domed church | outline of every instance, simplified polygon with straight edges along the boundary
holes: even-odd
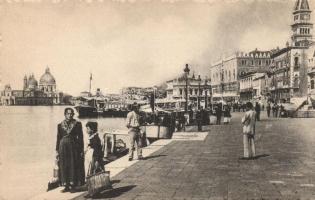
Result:
[[[39,84],[32,73],[29,77],[24,76],[23,85],[23,90],[12,90],[10,86],[11,85],[7,85],[1,95],[1,103],[4,105],[49,105],[60,104],[62,101],[63,93],[57,91],[56,86],[56,81],[52,74],[50,73],[50,69],[47,67],[44,74],[40,77]]]
[[[50,69],[47,67],[44,74],[41,77],[39,83],[39,89],[49,94],[57,92],[56,91],[56,83],[55,79],[50,72]]]

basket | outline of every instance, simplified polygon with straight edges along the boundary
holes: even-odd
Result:
[[[60,173],[59,171],[58,160],[55,160],[55,164],[53,170],[53,175],[52,179],[48,182],[48,186],[47,191],[49,191],[56,188],[60,186],[59,173]]]
[[[110,177],[110,172],[108,171],[101,171],[103,172],[99,172],[90,176],[87,176],[86,179],[87,186],[88,190],[88,194],[91,196],[92,196],[104,190],[111,188]]]

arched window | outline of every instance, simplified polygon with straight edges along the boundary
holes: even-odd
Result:
[[[295,75],[294,78],[294,87],[299,87],[299,79],[298,75]]]
[[[295,57],[294,60],[294,66],[298,66],[299,62],[299,58],[297,57]]]
[[[193,90],[191,88],[189,93],[191,94],[189,95],[192,95]]]
[[[180,96],[181,95],[182,95],[183,92],[182,89],[179,89]]]
[[[314,80],[311,80],[311,89],[314,89]]]

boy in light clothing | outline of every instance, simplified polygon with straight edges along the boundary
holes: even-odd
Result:
[[[255,157],[255,146],[254,139],[255,133],[256,113],[253,109],[253,107],[252,103],[248,102],[246,104],[246,112],[243,118],[242,117],[243,130],[243,134],[244,154],[244,158],[250,159]]]

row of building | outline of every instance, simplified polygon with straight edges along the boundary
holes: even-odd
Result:
[[[187,74],[173,80],[168,81],[167,94],[167,99],[181,99],[185,98],[186,80],[184,76],[188,77],[188,97],[190,101],[194,102],[197,97],[205,99],[207,94],[210,96],[208,101],[216,101],[223,100],[229,102],[239,102],[255,100],[264,101],[286,102],[293,101],[297,99],[305,99],[315,94],[315,44],[312,39],[312,34],[313,24],[311,21],[311,10],[307,0],[297,0],[293,12],[293,22],[291,26],[292,33],[291,36],[291,42],[287,42],[286,47],[263,51],[256,49],[248,53],[242,52],[236,52],[230,56],[221,59],[212,64],[209,68],[208,78],[198,81],[194,75]]]

